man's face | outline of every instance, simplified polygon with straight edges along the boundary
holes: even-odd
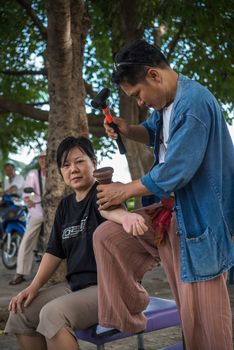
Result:
[[[15,174],[15,170],[13,166],[11,165],[6,165],[4,168],[5,175],[9,177],[10,178],[12,178]]]
[[[121,88],[127,95],[135,98],[139,106],[145,106],[153,108],[159,110],[163,108],[168,104],[169,98],[169,92],[167,88],[166,78],[165,78],[160,70],[153,69],[149,69],[146,76],[144,80],[134,85],[131,85],[125,82],[121,84]]]
[[[39,156],[38,158],[38,162],[41,169],[42,170],[44,170],[46,167],[46,156]]]

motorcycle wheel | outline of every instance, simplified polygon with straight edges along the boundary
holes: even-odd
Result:
[[[17,260],[18,249],[21,241],[22,237],[19,233],[15,232],[12,235],[10,251],[8,253],[7,248],[7,243],[6,239],[3,243],[2,250],[2,261],[4,266],[8,269],[12,269],[16,268]]]

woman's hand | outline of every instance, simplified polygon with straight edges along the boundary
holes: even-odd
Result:
[[[30,285],[29,287],[23,290],[14,297],[11,300],[9,304],[8,310],[13,312],[15,313],[19,312],[23,312],[23,307],[27,307],[37,295],[38,294],[38,290],[33,288]]]
[[[129,212],[123,217],[122,224],[122,225],[124,229],[127,233],[131,233],[134,236],[139,236],[144,235],[144,234],[148,229],[147,224],[146,226],[144,217],[139,214],[135,213],[129,213]]]

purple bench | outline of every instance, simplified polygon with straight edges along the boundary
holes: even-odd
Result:
[[[137,337],[137,350],[144,350],[144,333],[146,333],[162,329],[180,325],[180,319],[176,305],[175,301],[171,300],[163,299],[155,297],[150,297],[150,302],[144,313],[147,318],[147,324],[146,328],[143,333],[139,334],[125,333],[118,333],[114,335],[101,338],[98,338],[93,335],[96,329],[96,325],[89,328],[85,330],[80,331],[76,331],[77,338],[82,340],[96,345],[98,350],[105,350],[105,344],[117,340],[136,335]],[[183,348],[182,342],[181,342],[162,349],[160,350],[182,350]]]

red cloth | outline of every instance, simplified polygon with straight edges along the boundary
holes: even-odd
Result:
[[[166,199],[162,199],[161,202],[162,205],[152,212],[152,210],[146,210],[148,214],[152,217],[153,224],[155,228],[155,245],[157,246],[163,242],[165,235],[166,234],[171,221],[173,209],[174,207],[174,197],[171,197]]]

